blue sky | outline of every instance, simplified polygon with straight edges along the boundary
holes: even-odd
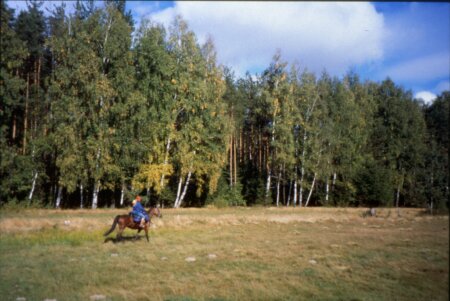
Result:
[[[181,14],[196,34],[199,42],[205,41],[208,35],[212,36],[217,49],[219,62],[232,68],[238,77],[244,75],[247,70],[253,73],[261,73],[269,64],[274,53],[280,48],[283,59],[291,63],[296,62],[302,67],[319,74],[324,68],[333,75],[341,76],[352,68],[364,79],[380,81],[389,76],[397,83],[417,96],[429,101],[444,90],[450,90],[450,3],[410,2],[283,2],[252,1],[248,2],[166,1],[127,1],[127,10],[131,10],[138,27],[142,18],[149,18],[168,27],[176,14]],[[10,6],[20,8],[25,6],[25,2],[7,1]],[[45,2],[46,7],[58,2]]]

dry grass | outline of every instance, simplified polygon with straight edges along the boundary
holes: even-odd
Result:
[[[363,209],[337,208],[248,208],[220,209],[163,209],[163,218],[154,220],[149,244],[143,239],[136,241],[128,239],[123,243],[103,242],[102,233],[108,229],[115,215],[126,213],[126,210],[30,210],[22,212],[0,212],[0,295],[10,301],[22,296],[30,300],[56,299],[61,300],[87,300],[94,295],[104,295],[106,300],[353,300],[448,300],[449,233],[448,216],[427,216],[417,209],[402,209],[400,218],[394,209],[379,209],[376,218],[362,218]],[[132,237],[135,232],[127,229],[126,235]],[[196,259],[192,263],[185,260],[189,257]]]

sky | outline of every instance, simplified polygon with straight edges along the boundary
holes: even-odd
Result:
[[[406,90],[411,90],[414,96],[429,103],[444,90],[450,90],[450,3],[422,2],[325,2],[251,1],[247,2],[235,1],[128,1],[125,8],[131,11],[138,28],[141,19],[146,18],[164,25],[168,28],[176,15],[181,15],[188,23],[189,28],[194,31],[200,44],[211,36],[216,46],[219,63],[231,67],[237,77],[244,76],[247,71],[253,74],[261,74],[269,65],[274,54],[280,49],[282,59],[290,63],[296,63],[319,76],[324,69],[332,75],[343,77],[350,69],[359,74],[362,80],[371,80],[380,82],[388,77]],[[25,1],[8,1],[9,6],[18,10],[26,7]],[[55,5],[59,1],[44,2],[45,7]]]

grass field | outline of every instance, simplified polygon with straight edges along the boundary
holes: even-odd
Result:
[[[379,209],[376,217],[362,218],[363,209],[327,208],[246,208],[210,209],[164,209],[162,219],[155,219],[150,234],[150,243],[146,241],[142,232],[138,240],[132,239],[136,231],[126,230],[124,242],[115,243],[113,233],[107,241],[102,235],[110,226],[115,215],[127,213],[127,209],[81,210],[50,210],[0,211],[0,300],[243,300],[449,300],[449,216],[428,216],[418,209],[402,209],[400,218],[395,209]]]

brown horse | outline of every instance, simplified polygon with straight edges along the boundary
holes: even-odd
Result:
[[[156,207],[151,207],[147,212],[149,216],[149,221],[145,223],[144,228],[141,228],[139,223],[134,222],[133,218],[131,214],[125,215],[117,215],[115,218],[111,227],[108,231],[104,233],[104,237],[108,235],[114,231],[117,225],[120,225],[117,233],[116,240],[119,241],[122,239],[122,234],[126,227],[137,230],[139,231],[136,234],[136,239],[142,229],[145,231],[146,238],[149,243],[148,231],[148,227],[149,229],[151,223],[151,219],[153,216],[162,217],[161,211]]]

